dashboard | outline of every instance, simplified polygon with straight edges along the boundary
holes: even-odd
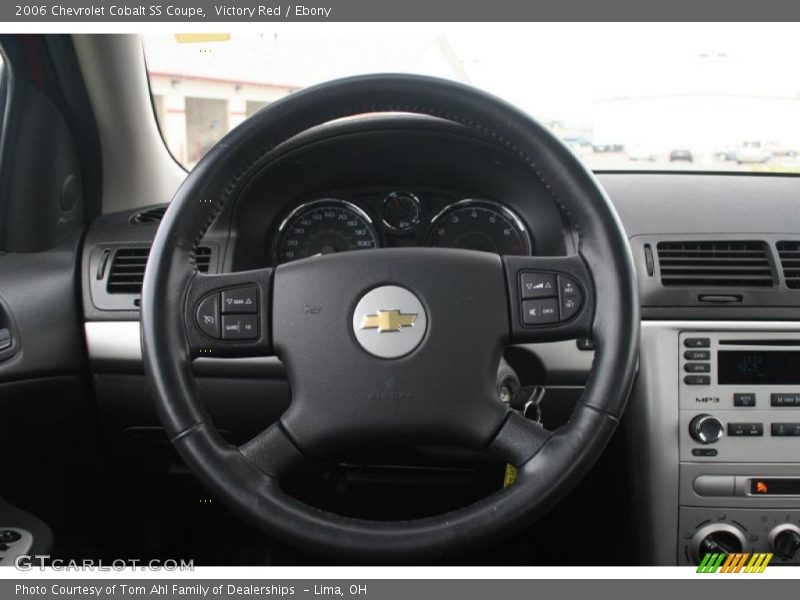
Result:
[[[786,360],[795,360],[800,346],[800,208],[800,178],[787,176],[627,173],[605,173],[598,176],[626,228],[639,280],[643,322],[639,377],[630,400],[625,427],[631,449],[630,474],[645,564],[691,564],[709,547],[723,542],[746,551],[773,551],[779,527],[800,536],[800,493],[782,494],[780,485],[800,486],[800,386],[787,369]],[[241,194],[226,205],[200,243],[199,266],[211,273],[268,267],[327,253],[407,246],[441,246],[510,254],[562,256],[577,252],[578,236],[540,182],[514,155],[463,128],[431,118],[354,120],[311,130],[272,150]],[[106,215],[89,227],[83,247],[83,305],[87,343],[99,397],[109,406],[125,405],[110,417],[119,430],[133,422],[156,423],[141,405],[147,394],[141,367],[136,280],[114,280],[115,272],[142,274],[158,222],[142,217],[164,206]],[[285,406],[261,402],[267,394],[289,400],[278,359],[227,361],[203,358],[194,362],[195,375],[207,378],[198,386],[218,421],[235,435],[246,435],[256,413],[274,421]],[[578,399],[594,355],[573,341],[511,349],[509,363],[532,382],[546,384],[553,406]],[[775,495],[752,493],[754,480],[779,491]],[[747,352],[728,365],[729,351]],[[773,396],[791,399],[791,404],[773,405]],[[742,274],[742,263],[755,271]],[[752,378],[771,379],[769,386]]]

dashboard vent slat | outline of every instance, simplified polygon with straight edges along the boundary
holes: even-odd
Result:
[[[771,287],[776,284],[770,263],[767,244],[761,241],[669,241],[657,243],[657,250],[662,286],[741,287]]]
[[[119,248],[114,252],[107,281],[107,293],[112,294],[131,294],[136,295],[141,293],[144,274],[150,249],[146,247],[138,248]],[[195,260],[198,271],[205,273],[209,271],[212,255],[211,247],[202,246],[197,249]]]
[[[796,241],[781,241],[777,242],[776,246],[781,264],[786,285],[789,289],[800,289],[800,240]]]

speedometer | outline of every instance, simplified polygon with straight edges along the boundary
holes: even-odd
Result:
[[[448,205],[433,218],[426,240],[427,246],[468,249],[495,253],[502,255],[530,255],[533,249],[529,234],[520,218],[508,208],[491,201],[467,199]]]
[[[279,264],[313,256],[347,251],[377,248],[379,244],[377,235],[370,218],[364,211],[351,203],[336,199],[323,199],[301,205],[290,213],[282,222],[277,233],[274,251],[276,264]]]

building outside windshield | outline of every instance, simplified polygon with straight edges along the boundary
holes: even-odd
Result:
[[[300,88],[344,76],[383,72],[417,73],[447,78],[475,86],[508,100],[543,122],[593,170],[800,172],[800,77],[793,63],[797,45],[789,24],[721,24],[713,30],[693,23],[676,27],[665,24],[524,24],[524,28],[513,25],[454,25],[445,33],[426,27],[415,33],[390,28],[331,32],[200,34],[155,34],[143,36],[155,112],[163,137],[175,159],[190,169],[217,140],[260,108]]]

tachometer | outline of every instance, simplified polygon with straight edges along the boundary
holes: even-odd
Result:
[[[426,240],[427,246],[469,249],[490,252],[502,255],[530,255],[533,249],[530,237],[521,219],[509,209],[497,203],[484,200],[467,199],[447,206],[433,218]]]
[[[278,231],[274,250],[275,260],[278,264],[313,256],[347,251],[377,248],[379,244],[377,235],[370,218],[364,211],[351,203],[335,199],[322,199],[301,205],[290,213],[281,224]]]

